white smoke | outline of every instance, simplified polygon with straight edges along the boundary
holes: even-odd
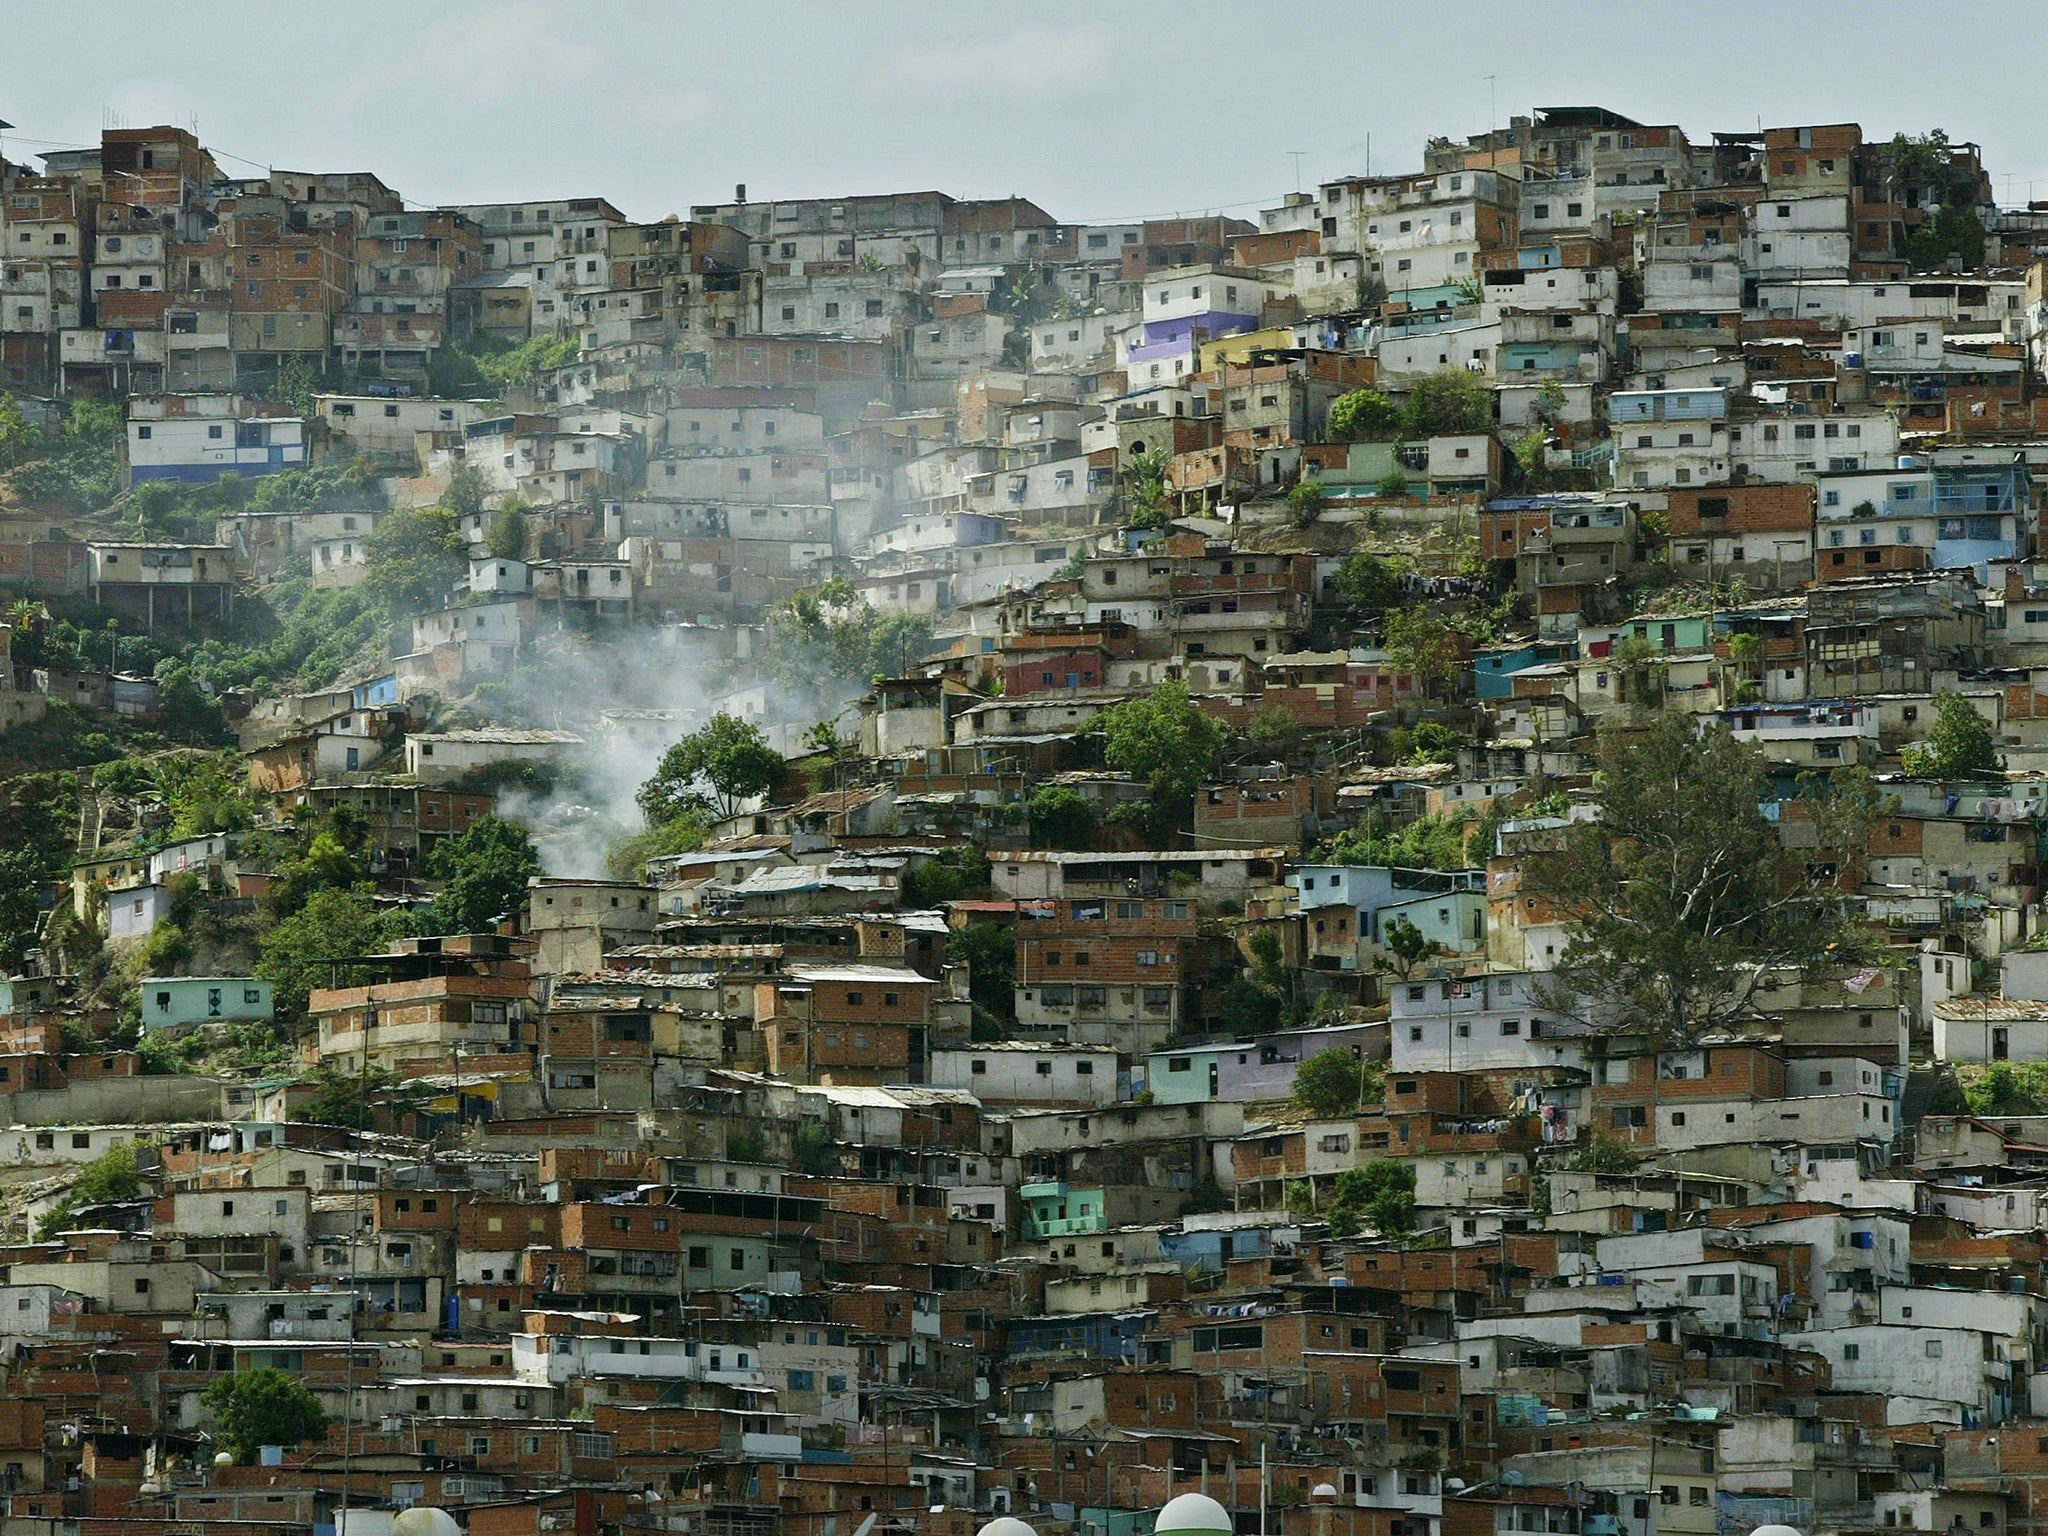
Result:
[[[771,683],[758,663],[735,652],[759,649],[760,632],[674,625],[587,637],[567,631],[541,638],[531,659],[506,683],[479,690],[476,707],[495,724],[572,731],[586,743],[565,761],[562,777],[545,793],[514,787],[499,794],[497,813],[528,827],[547,875],[563,878],[602,878],[611,846],[646,826],[634,797],[669,746],[724,708],[760,725],[779,749],[792,754],[816,710]]]

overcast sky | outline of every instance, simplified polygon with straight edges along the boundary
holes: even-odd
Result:
[[[228,172],[371,170],[417,204],[603,195],[641,221],[728,198],[738,181],[757,199],[936,188],[959,196],[1025,195],[1069,223],[1213,210],[1250,214],[1300,180],[1365,171],[1388,173],[1417,168],[1430,133],[1462,136],[1537,105],[1600,104],[1647,122],[1678,122],[1694,139],[1763,125],[1855,121],[1872,137],[1939,127],[1982,144],[2000,201],[2048,196],[2048,117],[2027,78],[2048,42],[2048,6],[2037,0],[1981,0],[1964,11],[1891,0],[1672,0],[1409,3],[1237,0],[910,4],[905,0],[605,0],[364,0],[319,7],[209,0],[171,10],[105,0],[0,0],[0,111],[7,157],[95,142],[102,125],[193,124]]]

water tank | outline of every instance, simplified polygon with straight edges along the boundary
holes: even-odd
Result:
[[[1190,1536],[1231,1536],[1233,1525],[1231,1516],[1218,1501],[1201,1493],[1185,1493],[1169,1501],[1160,1512],[1154,1526],[1155,1536],[1165,1536],[1169,1533],[1186,1533]]]
[[[1000,1516],[990,1521],[981,1527],[976,1536],[1037,1536],[1034,1528],[1022,1520],[1009,1516]]]
[[[392,1536],[463,1536],[462,1527],[446,1510],[430,1506],[413,1506],[402,1511],[395,1516],[391,1524]]]
[[[1913,454],[1901,453],[1897,456],[1897,463],[1896,467],[1900,470],[1916,470],[1921,467],[1919,457]]]

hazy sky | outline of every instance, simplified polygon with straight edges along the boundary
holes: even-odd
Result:
[[[1536,105],[1600,104],[1648,122],[1678,121],[1694,138],[1770,124],[1858,121],[1870,137],[1937,127],[1983,144],[2000,201],[2048,195],[2048,116],[2029,77],[2048,41],[2048,7],[2039,0],[1980,0],[1962,12],[1916,0],[1724,0],[1708,6],[1657,0],[1456,0],[1426,5],[1272,0],[1066,3],[624,0],[358,0],[336,7],[197,0],[172,8],[99,0],[0,0],[0,116],[8,158],[95,141],[102,125],[193,124],[228,172],[372,170],[417,204],[601,195],[644,221],[729,197],[737,181],[756,199],[934,188],[962,196],[1028,195],[1062,221],[1112,220],[1208,209],[1247,213],[1291,189],[1319,178],[1366,170],[1414,170],[1430,133],[1461,136]]]

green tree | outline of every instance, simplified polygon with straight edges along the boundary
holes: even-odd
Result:
[[[312,1098],[293,1112],[292,1118],[297,1122],[327,1125],[358,1131],[374,1129],[377,1102],[399,1088],[398,1080],[389,1072],[371,1065],[359,1073],[342,1072],[329,1067],[318,1070],[310,1080],[316,1092]]]
[[[1993,1063],[1978,1077],[1963,1088],[1968,1113],[1986,1116],[2034,1116],[2048,1113],[2048,1063],[2015,1064],[2002,1061]]]
[[[1195,706],[1184,683],[1169,679],[1145,697],[1126,700],[1103,712],[1098,723],[1105,740],[1105,760],[1111,767],[1144,781],[1151,791],[1151,824],[1156,831],[1190,824],[1195,790],[1212,773],[1228,734],[1225,727]]]
[[[685,812],[657,825],[626,836],[613,844],[607,854],[607,873],[614,879],[640,880],[649,861],[698,850],[706,840],[709,830],[697,814]]]
[[[247,827],[254,817],[251,801],[237,761],[231,753],[202,756],[172,756],[157,759],[154,778],[172,816],[171,834],[179,838],[234,831]]]
[[[805,1120],[799,1123],[793,1137],[791,1163],[798,1171],[813,1177],[826,1177],[841,1173],[841,1158],[837,1147],[832,1140],[829,1128],[821,1121]]]
[[[867,649],[866,674],[868,678],[902,676],[929,653],[933,626],[929,618],[911,614],[873,615],[865,624]]]
[[[29,503],[57,505],[77,513],[105,509],[122,491],[120,455],[125,432],[125,405],[120,401],[74,397],[56,433],[36,433],[32,438],[13,433],[17,452],[28,454],[14,469],[11,479],[16,498]]]
[[[213,1412],[218,1441],[239,1463],[251,1464],[264,1445],[291,1447],[326,1437],[327,1421],[317,1397],[290,1374],[271,1367],[257,1367],[216,1379],[201,1395],[201,1402]]]
[[[1376,496],[1383,501],[1402,500],[1410,495],[1411,483],[1406,473],[1397,465],[1386,472],[1375,485]]]
[[[438,841],[427,861],[428,875],[445,882],[434,900],[434,923],[445,933],[489,932],[500,918],[524,908],[528,881],[542,872],[527,829],[516,823],[488,814],[455,838]]]
[[[1400,562],[1372,552],[1357,551],[1347,557],[1330,576],[1331,586],[1354,608],[1377,612],[1393,606],[1401,600],[1403,570]]]
[[[489,387],[499,393],[533,382],[543,375],[576,361],[580,350],[579,337],[558,338],[538,336],[504,351],[474,355],[475,370]]]
[[[737,813],[742,803],[777,788],[785,770],[785,762],[758,726],[722,710],[703,726],[670,746],[653,775],[635,796],[650,825],[657,826],[708,807],[726,818]]]
[[[12,663],[17,667],[32,668],[44,663],[48,636],[48,617],[42,604],[23,597],[9,605],[4,620],[11,630],[9,650]]]
[[[1277,992],[1244,975],[1238,975],[1225,985],[1218,998],[1221,1025],[1229,1038],[1243,1038],[1269,1032],[1280,1025],[1284,1001]]]
[[[1033,791],[1027,803],[1027,813],[1034,847],[1078,851],[1090,848],[1100,818],[1093,802],[1069,785],[1045,784]]]
[[[1396,974],[1405,978],[1412,973],[1414,966],[1426,958],[1445,953],[1442,945],[1426,937],[1416,925],[1404,917],[1395,917],[1384,928],[1382,937],[1384,946],[1391,957]]]
[[[465,459],[453,464],[449,472],[448,483],[439,500],[439,506],[453,516],[459,525],[482,514],[489,493],[488,484],[480,469]]]
[[[39,455],[43,449],[43,433],[28,418],[12,395],[0,392],[0,470],[11,469]]]
[[[909,909],[931,909],[952,901],[971,899],[985,895],[989,889],[988,867],[984,856],[970,846],[960,846],[905,870],[900,883],[902,904]]]
[[[1620,676],[1621,688],[1625,701],[1636,711],[1653,710],[1661,705],[1664,695],[1664,679],[1668,661],[1657,643],[1642,635],[1631,634],[1614,645],[1610,653],[1610,662]]]
[[[1253,747],[1266,752],[1279,752],[1300,735],[1302,727],[1291,712],[1279,702],[1265,702],[1252,712],[1245,725],[1244,735]]]
[[[350,890],[370,877],[366,861],[331,827],[316,831],[302,853],[279,860],[271,899],[274,910],[282,912],[296,911],[315,890]]]
[[[1787,968],[1808,972],[1858,959],[1868,946],[1835,879],[1841,863],[1861,854],[1875,809],[1869,786],[1844,778],[1841,793],[1809,796],[1816,847],[1787,849],[1759,807],[1768,790],[1762,758],[1721,726],[1701,732],[1687,714],[1652,715],[1635,734],[1611,733],[1603,745],[1598,819],[1565,827],[1558,845],[1524,861],[1524,889],[1547,897],[1577,921],[1557,969],[1550,1005],[1562,1011],[1596,1010],[1664,1042],[1691,1047],[1708,1033],[1757,1014],[1756,993],[1769,973]]]
[[[1325,499],[1325,489],[1317,482],[1305,480],[1298,483],[1289,490],[1286,497],[1291,522],[1299,529],[1305,529],[1313,525],[1321,514]]]
[[[771,616],[767,665],[779,681],[809,697],[828,702],[835,713],[853,691],[867,689],[877,676],[901,676],[925,656],[930,647],[932,623],[928,618],[910,615],[881,615],[847,581],[836,577],[814,589],[798,592]]]
[[[443,606],[452,590],[467,575],[466,544],[455,514],[443,506],[400,509],[385,515],[365,542],[363,589],[395,620]]]
[[[277,1013],[284,1019],[302,1014],[311,988],[328,986],[336,968],[329,962],[380,952],[391,930],[380,915],[368,889],[312,889],[297,906],[274,922],[260,939],[255,974],[272,982]]]
[[[289,407],[294,414],[304,420],[310,420],[317,412],[316,394],[322,383],[320,368],[314,363],[304,358],[293,358],[279,369],[275,397]]]
[[[1366,826],[1342,833],[1329,844],[1325,855],[1330,862],[1351,865],[1385,865],[1403,868],[1451,870],[1469,868],[1468,842],[1474,826],[1473,818],[1463,809],[1448,813],[1428,813],[1391,832],[1381,832]]]
[[[22,969],[30,949],[36,947],[42,893],[56,882],[72,859],[77,813],[76,791],[70,778],[50,775],[16,778],[0,789],[0,970],[10,975]]]
[[[1409,391],[1402,410],[1403,436],[1414,438],[1469,434],[1487,431],[1493,423],[1494,395],[1484,376],[1462,368],[1446,368],[1416,381]]]
[[[78,1212],[98,1204],[136,1199],[142,1192],[134,1149],[130,1143],[122,1142],[110,1148],[98,1158],[80,1168],[62,1200],[44,1212],[38,1223],[34,1241],[48,1242],[70,1227]]]
[[[1130,453],[1127,459],[1124,490],[1125,522],[1136,530],[1157,530],[1166,528],[1173,517],[1173,507],[1166,486],[1168,455],[1162,450],[1138,450]]]
[[[1934,718],[1924,742],[1908,744],[1900,753],[1902,769],[1910,776],[1925,778],[1996,778],[2005,767],[1989,724],[1965,696],[1945,689],[1934,696]]]
[[[1763,637],[1755,631],[1736,631],[1729,636],[1730,658],[1739,672],[1730,693],[1732,702],[1752,702],[1761,696],[1761,667],[1764,651]]]
[[[1399,429],[1402,418],[1401,410],[1388,395],[1378,389],[1360,389],[1339,397],[1331,404],[1328,417],[1328,436],[1335,441],[1379,440],[1393,436]]]
[[[1398,1240],[1413,1231],[1415,1178],[1412,1165],[1393,1158],[1376,1158],[1338,1175],[1328,1213],[1333,1233],[1343,1237],[1357,1231],[1361,1223],[1370,1226],[1379,1236]]]
[[[1283,948],[1278,932],[1272,927],[1260,926],[1252,929],[1245,940],[1245,947],[1253,960],[1253,976],[1260,984],[1278,992],[1287,990],[1290,984],[1285,965]]]
[[[1979,216],[1972,208],[1951,205],[1938,208],[1908,238],[1906,255],[1913,270],[1924,272],[1942,269],[1953,258],[1966,268],[1982,266],[1987,236]]]
[[[1434,697],[1448,690],[1464,671],[1469,646],[1463,636],[1422,607],[1401,608],[1388,615],[1382,635],[1383,647],[1397,668],[1420,677],[1426,691]]]
[[[1514,440],[1510,450],[1516,466],[1518,486],[1525,491],[1542,491],[1548,487],[1550,473],[1547,459],[1548,437],[1540,428],[1532,426]]]
[[[1356,1113],[1360,1103],[1364,1078],[1361,1061],[1355,1052],[1347,1048],[1333,1047],[1309,1057],[1298,1066],[1292,1097],[1295,1106],[1320,1119],[1331,1119]]]
[[[804,731],[802,742],[808,751],[822,754],[834,763],[853,754],[853,745],[839,734],[837,719],[816,721]]]
[[[1642,1157],[1625,1143],[1596,1131],[1588,1142],[1574,1151],[1566,1161],[1566,1167],[1572,1171],[1614,1174],[1634,1173],[1641,1165]]]
[[[528,509],[522,501],[510,498],[491,513],[486,525],[485,540],[487,551],[495,559],[524,560],[529,541],[530,517]]]
[[[1456,763],[1466,740],[1456,729],[1441,721],[1424,720],[1409,728],[1397,728],[1390,740],[1400,760],[1421,764]]]
[[[948,958],[965,962],[969,967],[970,998],[977,1011],[975,1026],[983,1031],[976,1038],[1001,1038],[1014,1021],[1016,936],[1013,926],[989,922],[974,922],[952,932],[947,943]],[[982,1028],[984,1015],[992,1028]]]

